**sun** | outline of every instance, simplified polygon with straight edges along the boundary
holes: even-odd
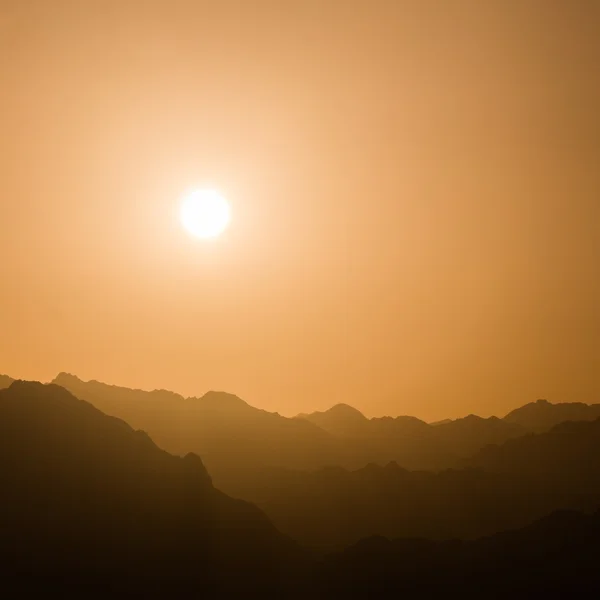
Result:
[[[180,211],[181,223],[188,232],[197,238],[208,239],[218,237],[227,227],[231,218],[231,211],[229,203],[218,191],[210,189],[201,189],[190,192],[183,198]]]

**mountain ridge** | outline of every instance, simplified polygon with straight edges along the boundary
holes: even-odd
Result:
[[[38,586],[43,590],[52,580],[74,589],[81,584],[89,592],[104,590],[108,594],[160,589],[164,591],[195,587],[209,594],[239,593],[244,588],[277,595],[293,575],[285,570],[295,562],[301,565],[303,553],[290,539],[278,532],[263,512],[255,506],[229,497],[214,487],[201,459],[192,453],[180,458],[161,449],[143,432],[137,431],[121,419],[106,414],[57,385],[18,381],[0,392],[0,470],[3,480],[3,493],[0,502],[0,556],[4,573],[14,572],[16,587]],[[232,570],[239,574],[239,580],[227,576]],[[3,587],[12,584],[4,578]],[[281,566],[281,576],[274,570]]]
[[[436,472],[408,470],[391,461],[388,465],[370,464],[358,470],[331,468],[308,472],[279,469],[256,477],[252,488],[243,495],[265,510],[279,529],[318,551],[333,551],[373,534],[391,537],[426,537],[430,539],[470,539],[522,526],[554,510],[565,508],[588,511],[600,505],[600,419],[595,421],[565,422],[544,433],[531,433],[483,448],[472,457],[464,460],[460,467]]]
[[[433,426],[446,425],[458,421],[475,418],[484,420],[497,419],[519,424],[523,424],[519,416],[527,411],[532,413],[546,409],[553,411],[563,410],[567,412],[579,410],[584,418],[566,418],[558,417],[558,421],[551,424],[547,428],[566,420],[592,420],[600,416],[600,403],[587,404],[580,402],[565,402],[553,403],[545,399],[540,399],[515,408],[502,417],[495,415],[488,417],[482,417],[473,413],[453,419],[446,418],[428,422],[411,415],[399,415],[395,416],[385,415],[368,418],[358,409],[347,403],[338,403],[325,410],[308,413],[300,413],[294,416],[281,418],[310,420],[314,416],[330,415],[341,416],[355,415],[358,420],[371,421],[375,419],[410,419]],[[68,372],[61,372],[51,381],[68,389],[71,384],[96,384],[117,390],[154,395],[161,394],[169,395],[174,399],[186,400],[195,399],[202,399],[208,396],[219,395],[236,399],[252,408],[280,416],[278,412],[269,412],[249,404],[238,396],[229,392],[214,390],[210,390],[201,396],[184,396],[176,392],[165,389],[157,389],[149,390],[109,384],[94,379],[86,381]],[[7,375],[0,375],[0,385],[5,378],[9,383],[15,380]],[[584,414],[589,408],[594,416],[588,417]]]
[[[61,376],[54,381],[64,385],[76,396],[92,403],[105,413],[120,417],[136,428],[146,430],[159,446],[175,454],[197,453],[201,457],[220,488],[230,492],[229,480],[250,477],[253,469],[267,465],[294,465],[300,468],[318,467],[323,461],[334,464],[343,460],[343,444],[315,425],[306,421],[289,419],[251,406],[235,395],[222,392],[207,392],[204,396],[187,398],[168,392],[135,390],[94,382],[85,382],[73,376]],[[231,442],[234,438],[236,442],[233,451]]]
[[[600,404],[587,404],[578,402],[568,403],[550,403],[548,400],[540,399],[517,408],[509,412],[504,418],[505,421],[518,424],[529,429],[534,432],[540,432],[547,431],[562,422],[569,421],[588,421],[600,418]]]
[[[521,437],[534,429],[536,410],[553,411],[554,405],[547,403],[533,403],[533,408],[526,404],[530,427],[520,422],[518,409],[510,420],[494,417],[484,418],[473,415],[433,425],[411,416],[368,418],[348,404],[338,404],[325,412],[289,418],[253,407],[237,396],[223,392],[208,391],[204,396],[187,398],[166,390],[143,391],[110,385],[95,381],[85,382],[73,375],[61,372],[53,382],[63,385],[76,396],[89,402],[105,413],[122,419],[137,429],[146,431],[161,448],[178,455],[185,455],[192,452],[200,456],[218,487],[235,496],[246,493],[254,473],[263,469],[281,468],[312,471],[335,465],[352,470],[360,469],[370,463],[384,465],[393,460],[404,468],[415,470],[439,470],[461,467],[464,461],[488,445],[501,444],[509,439]],[[562,416],[568,416],[569,405],[557,405]],[[584,405],[588,417],[594,412],[594,405]],[[581,414],[581,405],[575,405],[576,414]],[[541,425],[536,431],[545,431]]]
[[[14,379],[6,375],[0,374],[0,390],[6,388],[10,386],[14,380]]]

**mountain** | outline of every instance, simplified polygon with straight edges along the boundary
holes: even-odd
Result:
[[[561,510],[522,528],[472,540],[429,540],[406,537],[392,541],[383,536],[366,537],[342,551],[316,561],[278,531],[258,508],[217,491],[200,458],[192,454],[179,458],[159,449],[145,432],[137,431],[118,418],[110,417],[56,385],[17,381],[0,392],[0,531],[0,570],[4,593],[77,597],[184,597],[229,598],[244,596],[266,598],[421,598],[447,594],[448,589],[466,598],[545,597],[593,597],[600,592],[596,550],[600,544],[600,515]],[[365,495],[360,502],[350,496],[355,486],[387,495],[393,490],[384,480],[394,481],[396,493],[388,504],[410,525],[412,506],[437,506],[461,519],[482,520],[479,502],[484,495],[494,499],[496,510],[513,510],[513,497],[503,496],[500,482],[508,466],[525,453],[534,455],[528,471],[535,470],[542,457],[567,456],[557,467],[561,472],[585,463],[585,474],[598,482],[599,461],[595,460],[600,422],[565,423],[546,433],[509,441],[494,452],[488,448],[479,455],[511,457],[495,462],[498,472],[409,473],[395,465],[367,467],[352,474],[338,468],[315,473],[338,492],[330,506],[344,516],[328,525],[335,529],[349,526],[357,511],[381,517],[382,509]],[[531,489],[521,492],[526,506],[546,494],[531,494]],[[308,483],[303,479],[289,493],[294,494]],[[238,401],[230,397],[229,409],[239,410]],[[211,396],[206,401],[221,403],[220,396]],[[422,496],[408,493],[420,485]],[[338,499],[350,497],[344,505]]]
[[[452,419],[442,419],[442,420],[431,422],[430,421],[429,425],[434,426],[442,425],[443,424],[447,424],[452,422]]]
[[[132,390],[93,381],[84,382],[74,376],[62,373],[53,381],[77,397],[89,402],[105,413],[124,419],[135,428],[145,430],[159,446],[175,454],[197,453],[201,457],[219,488],[234,491],[240,481],[251,483],[254,470],[267,467],[280,466],[302,469],[313,469],[329,464],[353,464],[349,457],[353,454],[343,443],[312,423],[298,419],[290,419],[252,407],[236,396],[221,392],[209,392],[200,398],[185,398],[173,392]]]
[[[358,410],[346,404],[339,404],[326,411],[298,415],[297,418],[309,421],[334,435],[344,437],[367,437],[380,434],[393,435],[404,435],[417,432],[424,433],[429,427],[444,427],[442,438],[459,441],[465,434],[472,439],[470,444],[465,442],[466,447],[464,451],[468,453],[473,447],[478,450],[482,443],[501,443],[506,440],[530,432],[543,432],[564,421],[588,421],[600,418],[600,404],[566,403],[553,404],[545,400],[539,400],[513,410],[502,419],[495,417],[484,419],[472,414],[460,419],[445,419],[427,424],[414,417],[403,416],[394,418],[388,417],[368,419]]]
[[[568,421],[588,421],[600,418],[600,404],[595,404],[589,405],[581,403],[563,403],[553,404],[545,400],[539,400],[516,409],[511,412],[504,417],[504,421],[518,425],[532,432],[542,432],[547,431],[560,423]]]
[[[381,464],[394,461],[407,468],[435,470],[457,466],[460,461],[476,452],[487,444],[496,444],[527,433],[527,430],[518,424],[504,421],[495,417],[485,419],[472,415],[462,419],[448,420],[434,424],[428,424],[414,417],[409,416],[372,418],[368,419],[355,409],[344,404],[333,407],[329,411],[298,415],[298,419],[310,421],[338,438],[343,440],[355,447],[361,447],[364,463],[373,462]]]
[[[422,537],[435,540],[454,539],[471,539],[516,527],[522,527],[554,510],[565,508],[587,510],[600,505],[600,485],[597,471],[579,474],[577,485],[571,488],[567,473],[558,471],[548,480],[538,477],[525,480],[516,473],[496,473],[478,469],[447,470],[438,473],[404,470],[393,462],[384,467],[373,464],[353,472],[339,468],[329,468],[310,473],[279,469],[257,475],[253,487],[241,494],[263,509],[279,530],[306,546],[322,553],[341,549],[365,537],[380,535],[388,537]],[[598,460],[598,455],[588,454],[588,460]]]
[[[262,508],[280,530],[313,549],[323,552],[339,549],[372,535],[391,537],[423,537],[431,539],[470,539],[525,525],[553,511],[563,508],[589,510],[600,505],[600,419],[592,422],[565,422],[542,434],[530,434],[509,440],[499,445],[487,445],[472,457],[464,460],[464,468],[444,470],[439,472],[409,471],[392,462],[384,467],[374,464],[352,471],[337,467],[324,469],[312,473],[278,469],[257,475],[251,487],[240,494]]]
[[[339,404],[326,411],[289,418],[252,407],[237,396],[221,392],[210,392],[199,398],[185,398],[175,393],[161,390],[150,392],[119,387],[93,381],[85,382],[74,376],[62,373],[53,381],[78,397],[89,402],[105,413],[123,419],[135,428],[145,430],[159,446],[172,453],[182,455],[192,452],[200,455],[217,487],[229,494],[254,502],[259,502],[266,509],[273,498],[272,487],[278,485],[280,470],[301,471],[314,471],[333,466],[355,471],[371,463],[382,465],[394,462],[404,469],[435,471],[462,468],[470,458],[488,445],[500,445],[509,440],[518,438],[532,431],[525,424],[495,417],[483,418],[474,415],[432,425],[411,416],[367,418],[357,410],[345,404]],[[258,486],[265,485],[263,495]]]
[[[358,410],[346,404],[337,404],[328,410],[323,412],[316,412],[309,414],[300,414],[297,418],[306,420],[335,435],[361,435],[365,430],[368,425],[368,419]]]
[[[11,385],[14,380],[8,376],[0,374],[0,390],[3,389],[7,388]]]
[[[490,446],[484,448],[465,463],[472,467],[480,468],[492,473],[508,473],[525,481],[540,480],[560,483],[572,491],[578,491],[582,486],[587,489],[591,481],[596,484],[595,488],[600,493],[600,419],[593,421],[565,422],[555,426],[550,431],[539,434],[531,434],[509,441],[502,445]]]
[[[147,595],[161,590],[170,594],[191,589],[202,595],[224,595],[252,591],[259,594],[281,594],[294,577],[288,567],[302,565],[303,555],[293,543],[279,533],[260,510],[246,502],[232,499],[214,488],[201,459],[192,454],[177,458],[158,448],[145,432],[136,431],[119,419],[110,417],[56,385],[17,381],[0,392],[0,477],[3,485],[0,500],[0,559],[4,590],[46,590],[55,588],[88,596],[95,594]]]
[[[441,469],[457,466],[459,462],[489,443],[497,443],[524,433],[521,427],[495,418],[487,419],[472,416],[436,426],[432,426],[416,418],[407,416],[368,419],[357,410],[345,404],[339,404],[325,412],[289,418],[252,407],[236,396],[220,392],[210,392],[199,398],[185,398],[173,392],[132,390],[93,381],[85,382],[72,375],[62,373],[53,381],[108,414],[124,419],[135,428],[145,430],[159,446],[175,454],[196,453],[201,456],[217,486],[229,493],[243,497],[244,490],[252,484],[257,470],[279,467],[298,470],[313,470],[335,465],[355,470],[370,463],[386,464],[392,460],[409,469]]]
[[[352,438],[371,437],[377,427],[377,433],[398,434],[421,432],[428,428],[426,423],[414,417],[404,416],[394,418],[386,417],[368,419],[358,410],[346,404],[338,404],[326,411],[307,414],[300,414],[295,418],[311,422],[333,435]]]
[[[526,434],[527,430],[519,424],[507,422],[496,417],[483,418],[472,414],[466,417],[437,425],[433,427],[435,437],[447,450],[458,458],[467,457],[489,444],[501,444],[506,441]]]
[[[446,597],[450,594],[462,598],[575,598],[596,597],[600,591],[600,574],[597,567],[597,549],[600,544],[600,513],[589,515],[571,511],[558,511],[526,527],[471,541],[456,541],[437,542],[420,539],[400,539],[392,541],[383,537],[373,537],[362,540],[354,546],[324,560],[317,572],[315,586],[319,591],[317,598],[367,599],[372,598],[423,598]]]

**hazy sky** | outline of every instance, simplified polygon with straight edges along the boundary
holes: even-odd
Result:
[[[593,0],[257,0],[231,1],[171,0],[0,0],[0,371],[16,377],[49,380],[60,371],[131,387],[166,388],[194,396],[211,389],[233,391],[257,407],[292,415],[347,401],[370,416],[412,414],[427,419],[503,412],[531,400],[600,402],[600,2]],[[181,193],[193,186],[219,187],[231,201],[234,220],[224,236],[210,243],[191,239],[177,221]]]

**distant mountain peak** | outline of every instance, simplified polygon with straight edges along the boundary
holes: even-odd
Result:
[[[305,420],[311,422],[326,431],[335,435],[360,434],[365,428],[369,424],[369,420],[357,409],[347,404],[339,403],[324,412],[314,412],[310,414],[299,414],[296,418]]]
[[[4,389],[7,388],[13,383],[14,379],[6,375],[4,375],[0,374],[0,389]]]
[[[585,421],[594,420],[600,417],[600,404],[587,404],[575,402],[569,403],[559,403],[555,404],[543,399],[538,399],[537,401],[531,402],[508,413],[504,418],[505,422],[518,423],[532,431],[537,432],[547,431],[562,422],[569,421]]]
[[[362,420],[367,420],[367,418],[357,409],[347,404],[343,403],[339,403],[324,412],[326,413],[339,416],[353,417],[358,418]]]
[[[219,408],[238,408],[242,407],[247,408],[251,408],[250,405],[240,398],[237,395],[221,391],[207,391],[200,399],[204,406]]]
[[[59,385],[63,382],[69,382],[67,381],[76,382],[83,382],[80,378],[70,373],[64,372],[60,372],[52,382]]]
[[[52,383],[65,388],[78,397],[85,396],[92,391],[94,398],[106,392],[115,393],[128,396],[132,399],[135,395],[140,399],[146,400],[168,399],[172,401],[184,400],[181,395],[171,391],[162,389],[149,391],[124,387],[93,380],[85,381],[76,376],[66,372],[60,372]]]
[[[472,413],[463,418],[464,421],[473,422],[479,421],[483,420],[483,418],[479,416]]]

